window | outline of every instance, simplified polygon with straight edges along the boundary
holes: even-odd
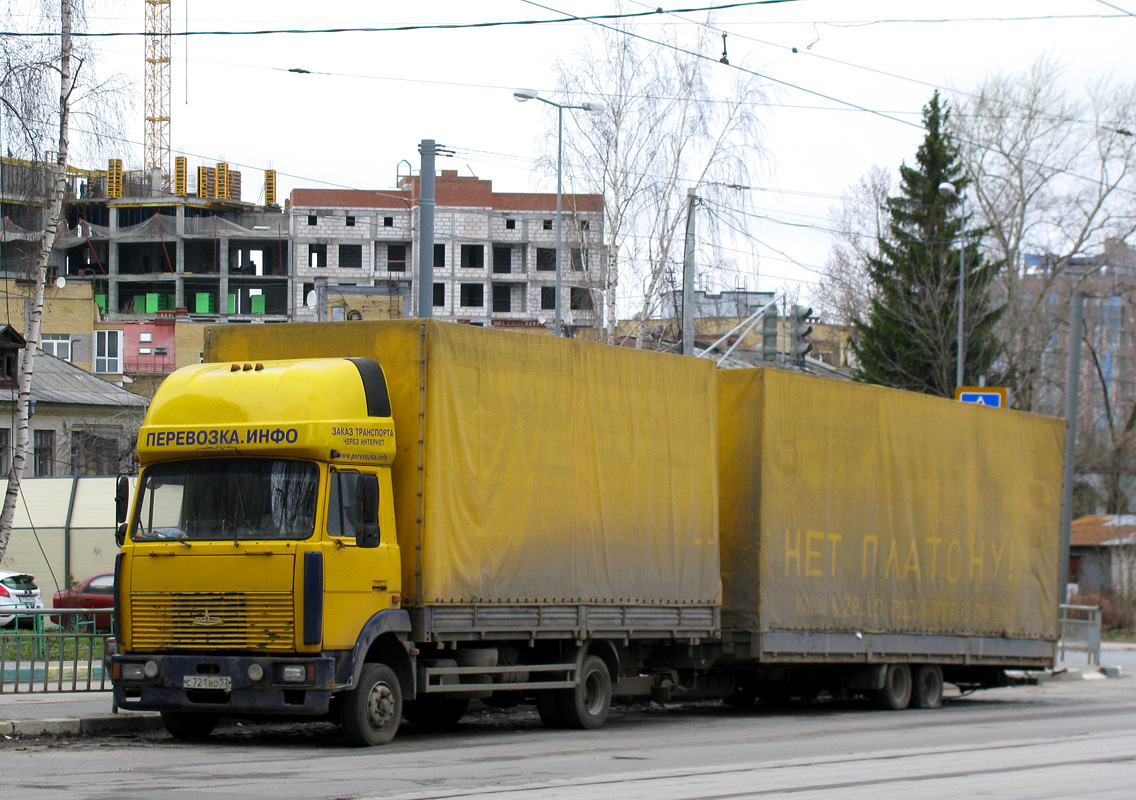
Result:
[[[480,284],[465,283],[460,286],[460,305],[463,307],[472,307],[479,308],[484,306],[484,286]]]
[[[309,258],[309,267],[315,269],[327,269],[327,244],[308,244]]]
[[[339,251],[339,268],[344,269],[362,269],[362,245],[348,244],[341,244],[338,249]]]
[[[152,348],[148,346],[141,346],[137,349],[139,354],[152,354]]]
[[[114,594],[114,575],[102,575],[91,579],[87,586],[87,593],[91,594],[110,595]]]
[[[300,540],[309,538],[314,531],[320,474],[316,464],[304,461],[264,458],[219,458],[168,462],[152,465],[139,485],[133,536],[136,541],[177,541]]]
[[[492,312],[505,313],[511,312],[511,291],[512,287],[508,284],[492,284]]]
[[[590,227],[590,221],[585,219],[586,220],[579,220],[579,228],[582,230],[588,230]]]
[[[327,533],[332,536],[349,537],[354,538],[356,534],[356,524],[360,521],[356,519],[357,503],[357,491],[360,474],[353,472],[336,472],[331,473],[327,519]]]
[[[461,245],[461,269],[480,269],[484,268],[484,247],[481,245]]]
[[[393,221],[394,223],[393,217],[387,216],[383,218],[383,227],[393,227]]]
[[[65,361],[71,362],[72,348],[71,338],[69,334],[43,334],[41,337],[41,349],[45,352],[49,353]]]
[[[94,365],[96,373],[109,374],[122,374],[122,340],[123,332],[119,330],[96,330],[95,335],[96,348]]]
[[[508,247],[493,247],[493,273],[511,273],[512,248]]]
[[[547,286],[545,287],[541,287],[541,310],[555,310],[555,287],[551,286]]]
[[[309,226],[313,226],[317,225],[318,220],[316,215],[312,214],[307,216],[307,223]]]
[[[54,431],[48,430],[35,430],[33,434],[33,475],[38,476],[51,476],[54,457]]]
[[[70,469],[84,476],[112,475],[130,469],[130,464],[133,458],[133,445],[121,435],[121,431],[76,426],[72,428],[70,439]]]
[[[0,476],[7,476],[11,465],[11,453],[10,430],[6,428],[0,428]]]
[[[582,271],[584,270],[582,249],[578,248],[573,248],[570,252],[571,268],[575,271]]]
[[[403,244],[389,244],[387,247],[387,270],[391,272],[406,272],[407,246]]]
[[[536,253],[536,269],[539,271],[555,271],[556,265],[556,253],[555,249],[549,248],[537,248]]]
[[[506,229],[512,230],[516,228],[516,220],[511,218],[505,220],[505,225]]]
[[[573,310],[580,310],[589,311],[593,310],[593,305],[590,290],[584,288],[572,287],[570,291],[570,308]]]
[[[433,283],[433,307],[445,307],[445,283]]]
[[[345,221],[346,227],[354,227],[356,222],[355,216],[347,215]]]
[[[546,219],[542,221],[542,228],[547,231],[552,229],[553,225],[553,221],[550,219]]]
[[[141,332],[139,335],[139,343],[152,343],[152,332]]]
[[[446,244],[434,244],[434,262],[433,266],[436,268],[445,268],[446,264]]]

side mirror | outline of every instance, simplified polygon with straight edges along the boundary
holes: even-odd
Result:
[[[126,521],[128,512],[129,498],[129,480],[127,476],[120,474],[117,479],[115,499],[116,521],[117,525],[123,525]]]
[[[115,534],[115,541],[117,546],[121,548],[124,544],[127,528],[126,522],[123,522],[116,525]]]
[[[356,528],[356,546],[366,548],[378,547],[380,540],[380,530],[377,520],[379,501],[379,484],[377,475],[364,473],[359,476],[357,491],[357,501],[356,518],[359,522]]]

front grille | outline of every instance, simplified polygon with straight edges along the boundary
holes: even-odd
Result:
[[[250,593],[228,592],[132,593],[131,598],[131,617],[132,647],[136,650],[232,650],[288,651],[294,648],[295,626],[292,594],[285,592],[258,592]]]

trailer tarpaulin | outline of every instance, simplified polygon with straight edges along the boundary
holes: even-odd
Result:
[[[724,595],[723,624],[753,631],[821,631],[974,634],[1055,640],[1064,421],[867,385],[834,381],[769,369],[719,371],[721,526]]]

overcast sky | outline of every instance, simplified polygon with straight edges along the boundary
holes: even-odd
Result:
[[[553,63],[589,46],[595,25],[576,21],[558,24],[393,32],[174,37],[171,98],[173,151],[189,155],[191,167],[223,159],[242,171],[244,199],[257,202],[267,165],[278,169],[282,199],[293,187],[391,188],[402,159],[418,167],[417,143],[428,137],[457,150],[459,156],[438,165],[491,180],[500,191],[555,190],[555,181],[533,171],[533,159],[553,118],[547,106],[513,101],[514,87],[554,90]],[[772,102],[763,113],[770,159],[758,168],[752,203],[771,219],[753,223],[760,259],[740,265],[736,283],[767,290],[817,281],[830,241],[824,228],[829,207],[875,163],[895,170],[905,158],[910,164],[921,138],[920,111],[935,89],[968,90],[992,70],[1023,71],[1041,54],[1050,53],[1067,66],[1066,79],[1073,90],[1106,75],[1136,81],[1136,0],[957,0],[946,2],[862,0],[801,0],[771,4],[749,4],[713,13],[713,26],[727,32],[730,64],[767,75]],[[399,3],[332,0],[259,2],[173,0],[173,31],[241,31],[537,20],[617,11],[615,0],[540,4],[508,0]],[[95,40],[104,73],[117,70],[136,83],[136,123],[124,158],[130,167],[142,166],[144,43],[139,36]],[[141,31],[144,23],[144,0],[87,1],[91,30]],[[632,29],[654,39],[661,21],[688,26],[707,21],[706,12],[651,16]],[[686,0],[663,9],[710,5]],[[624,12],[656,7],[626,2]],[[719,38],[710,57],[721,56]]]

